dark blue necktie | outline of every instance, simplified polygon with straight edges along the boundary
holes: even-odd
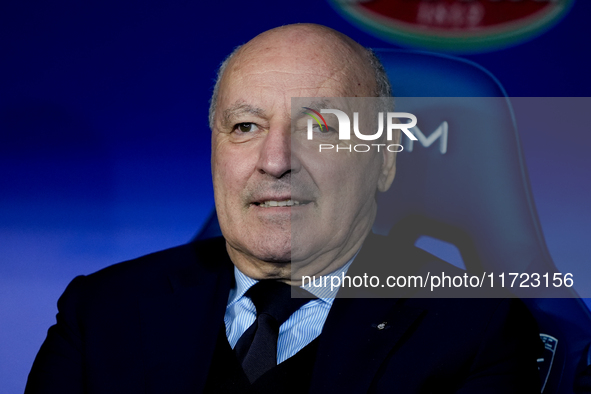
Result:
[[[244,371],[251,383],[255,381],[266,372],[277,365],[277,344],[279,328],[294,312],[309,301],[312,296],[309,292],[298,287],[293,287],[281,282],[273,280],[262,280],[250,288],[245,294],[253,301],[257,311],[257,319],[245,332],[240,338],[235,347],[236,356],[242,365]],[[307,297],[305,298],[292,298],[291,293],[293,289],[295,297]]]

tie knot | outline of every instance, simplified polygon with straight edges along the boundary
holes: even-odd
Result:
[[[282,282],[274,280],[262,280],[250,288],[245,295],[249,297],[253,302],[257,311],[257,315],[266,314],[273,317],[277,322],[279,326],[285,322],[293,313],[310,300],[310,298],[315,298],[312,294],[298,287],[288,285]],[[292,298],[292,290],[294,293],[294,298]]]

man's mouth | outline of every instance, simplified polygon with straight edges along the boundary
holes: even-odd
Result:
[[[301,201],[289,199],[290,200],[285,200],[277,201],[273,200],[258,202],[256,202],[253,204],[263,208],[276,207],[289,207],[303,205],[307,204],[311,201]]]

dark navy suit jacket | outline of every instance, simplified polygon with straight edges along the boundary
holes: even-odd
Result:
[[[74,278],[58,302],[57,323],[49,329],[47,338],[39,351],[28,379],[26,393],[107,393],[200,393],[204,387],[218,332],[222,327],[229,291],[233,283],[233,266],[226,252],[224,239],[216,239],[194,242],[109,267],[94,274]],[[535,323],[521,301],[506,299],[451,299],[418,298],[338,298],[334,303],[321,334],[312,377],[310,393],[448,393],[540,393],[536,363],[540,344]],[[386,238],[370,235],[348,273],[354,275],[396,265],[406,272],[443,267],[450,272],[455,268],[418,249],[394,250],[384,256],[383,247],[391,247]],[[351,289],[351,295],[367,296],[368,289]],[[290,386],[286,381],[286,393]]]

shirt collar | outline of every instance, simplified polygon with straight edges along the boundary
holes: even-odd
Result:
[[[359,252],[359,250],[346,264],[326,276],[326,280],[327,286],[314,286],[310,283],[300,287],[306,290],[326,303],[332,305],[339,289],[339,288],[331,289],[330,283],[333,276],[342,277],[340,276],[345,275],[353,261]],[[259,281],[249,277],[243,273],[234,265],[235,288],[234,286],[230,291],[227,307],[231,307],[235,303],[255,284]],[[324,276],[322,277],[316,278],[316,284],[321,280],[324,284]]]
[[[346,264],[331,273],[324,276],[314,277],[313,275],[314,282],[308,282],[303,286],[299,286],[301,287],[320,299],[329,304],[332,305],[340,287],[341,286],[331,289],[332,277],[339,277],[345,275],[353,261],[357,255],[357,252]],[[328,286],[323,286],[325,282]]]
[[[235,303],[248,291],[248,289],[259,281],[249,277],[244,274],[234,265],[234,273],[235,281],[236,285],[231,289],[228,301],[228,307],[232,306]]]

